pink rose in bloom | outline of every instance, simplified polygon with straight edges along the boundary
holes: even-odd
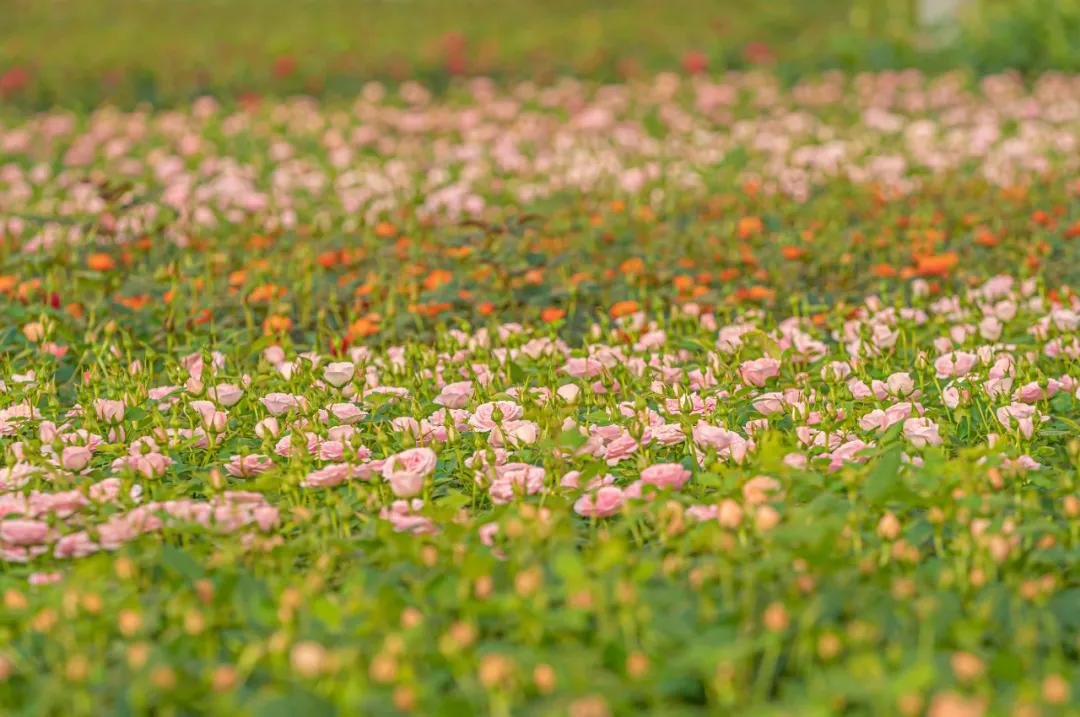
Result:
[[[330,413],[339,421],[346,424],[353,424],[367,416],[367,413],[354,404],[346,402],[335,403],[330,406]]]
[[[114,424],[122,421],[125,413],[125,406],[123,401],[118,400],[96,399],[94,402],[95,411],[99,419]]]
[[[722,527],[729,529],[737,529],[741,522],[743,517],[743,509],[735,500],[729,499],[725,499],[720,503],[717,515],[717,520]]]
[[[516,419],[503,422],[501,426],[494,428],[489,435],[489,442],[497,446],[507,444],[514,446],[530,445],[536,442],[539,437],[539,426],[534,422],[521,419]]]
[[[274,416],[279,416],[293,409],[302,407],[304,404],[303,399],[286,393],[275,392],[268,394],[260,399],[260,403]]]
[[[642,471],[640,477],[643,482],[660,488],[681,489],[691,476],[691,472],[678,463],[665,463],[651,465]]]
[[[383,508],[380,512],[380,517],[390,522],[396,532],[406,532],[416,535],[428,535],[437,533],[438,529],[432,520],[418,514],[425,504],[419,499],[410,500],[394,500],[389,509]]]
[[[756,410],[765,415],[771,415],[783,412],[785,409],[783,394],[778,392],[771,392],[760,395],[752,400],[752,405]]]
[[[739,368],[739,372],[741,377],[746,384],[758,387],[763,387],[768,379],[778,376],[781,363],[778,359],[767,357],[747,361],[742,363]]]
[[[600,361],[592,358],[569,358],[563,368],[563,371],[569,375],[576,378],[592,378],[600,374],[603,370],[604,366]]]
[[[603,486],[593,494],[585,494],[578,498],[573,507],[574,511],[580,516],[592,518],[604,518],[619,512],[624,502],[623,490],[615,486]]]
[[[1035,408],[1030,405],[1014,402],[1008,406],[998,407],[995,414],[1000,423],[1008,430],[1012,430],[1015,422],[1016,427],[1025,438],[1031,438],[1034,432],[1034,419],[1036,415]]]
[[[1044,393],[1038,382],[1032,381],[1019,388],[1014,399],[1027,403],[1034,403],[1043,399]]]
[[[422,491],[424,478],[434,470],[437,460],[437,456],[430,448],[420,447],[403,451],[386,458],[382,471],[383,477],[389,482],[394,495],[400,498],[408,498],[417,495]]]
[[[468,403],[473,393],[473,385],[471,381],[459,381],[461,382],[450,383],[446,385],[441,389],[440,394],[432,401],[436,404],[447,408],[460,409],[465,407]]]
[[[629,457],[638,450],[639,446],[638,441],[628,434],[621,434],[605,446],[603,453],[603,457],[609,466],[617,465],[620,461]]]
[[[574,403],[577,399],[580,393],[580,388],[575,384],[568,383],[560,386],[555,390],[558,396],[568,403]]]
[[[970,373],[977,363],[978,359],[977,355],[968,352],[956,351],[941,356],[935,360],[934,365],[936,373],[938,378],[959,377],[963,377]]]
[[[351,478],[354,472],[354,467],[348,464],[332,464],[318,470],[308,473],[306,477],[301,481],[301,485],[308,487],[330,487],[335,486]]]
[[[336,362],[328,364],[324,369],[323,377],[326,382],[335,387],[340,388],[351,381],[355,372],[355,366],[350,362]]]
[[[848,381],[847,386],[854,399],[864,399],[872,397],[874,395],[870,388],[861,380],[853,377]]]
[[[0,520],[0,541],[9,545],[25,546],[39,544],[45,542],[49,535],[49,527],[47,523],[41,521],[25,519]]]
[[[243,390],[234,384],[228,383],[223,383],[209,389],[208,394],[212,400],[225,407],[230,407],[239,402],[243,395]]]
[[[495,475],[488,488],[490,497],[495,504],[506,504],[513,500],[515,496],[536,494],[544,488],[545,469],[524,463],[507,463],[495,467]]]
[[[88,556],[100,550],[100,546],[91,539],[86,531],[81,531],[62,536],[55,544],[53,553],[56,557],[61,559],[66,558],[79,558]]]
[[[798,470],[805,469],[808,463],[808,460],[805,454],[794,452],[785,455],[783,459],[784,464],[790,467]]]
[[[231,456],[231,461],[224,466],[226,470],[232,477],[252,477],[268,470],[273,467],[273,463],[269,457],[261,454],[251,454],[246,456],[235,455]]]
[[[92,458],[92,451],[85,446],[76,446],[63,447],[61,454],[61,464],[67,470],[76,472],[80,471],[89,464]]]
[[[708,424],[703,421],[699,421],[692,430],[692,436],[696,445],[703,449],[709,448],[713,448],[719,451],[728,448],[734,440],[732,439],[739,437],[735,433],[724,428],[715,426]]]
[[[909,373],[905,372],[898,372],[890,375],[886,380],[886,384],[887,392],[891,395],[904,397],[910,395],[914,390],[914,382]]]
[[[942,440],[938,432],[938,426],[931,419],[923,417],[915,417],[904,420],[903,431],[904,435],[915,447],[923,447],[928,445],[937,446],[942,444]]]
[[[494,428],[498,422],[522,418],[523,410],[518,404],[508,401],[495,401],[479,405],[473,413],[469,420],[469,424],[476,432],[487,432]]]
[[[272,416],[261,420],[255,425],[254,430],[255,434],[260,438],[265,440],[277,437],[280,432],[280,425],[277,418]]]

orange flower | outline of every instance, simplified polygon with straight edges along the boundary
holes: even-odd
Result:
[[[0,276],[0,293],[5,293],[10,291],[17,285],[17,278],[12,275]]]
[[[137,311],[143,308],[150,300],[150,296],[146,294],[126,297],[118,297],[116,302],[132,310]]]
[[[718,275],[720,280],[725,282],[734,280],[736,278],[740,275],[740,271],[736,268],[724,268]]]
[[[781,253],[784,258],[790,260],[797,260],[805,255],[805,250],[799,247],[791,246],[786,246],[781,248]]]
[[[985,228],[981,228],[976,233],[974,241],[981,246],[991,248],[997,246],[1000,242],[993,232]]]
[[[481,315],[486,316],[492,314],[495,310],[495,305],[491,302],[482,302],[476,306],[477,310]]]
[[[264,333],[268,335],[286,332],[292,328],[292,320],[287,316],[277,314],[268,316],[264,322],[263,327]]]
[[[246,271],[242,269],[230,273],[228,279],[228,284],[234,287],[238,287],[242,285],[246,282]]]
[[[256,287],[248,294],[248,302],[255,303],[269,301],[278,296],[284,294],[286,290],[273,284],[268,283]]]
[[[378,317],[370,314],[356,320],[349,325],[348,332],[349,340],[352,341],[371,336],[379,332]]]
[[[694,286],[694,282],[693,278],[687,275],[678,275],[673,278],[673,283],[676,289],[680,292],[687,292]]]
[[[874,266],[871,271],[876,276],[884,278],[894,277],[898,274],[896,268],[889,264],[882,263]]]
[[[739,219],[737,233],[740,238],[744,239],[762,232],[764,228],[762,220],[756,216],[747,216]]]
[[[1066,238],[1072,239],[1080,236],[1080,221],[1076,221],[1070,226],[1066,232]]]
[[[87,258],[87,265],[91,270],[98,271],[108,271],[116,267],[116,262],[109,254],[103,253],[91,253]]]
[[[549,323],[557,321],[563,318],[566,313],[565,311],[556,307],[546,307],[541,313],[541,319],[544,321]]]
[[[943,276],[948,274],[959,262],[959,256],[954,252],[947,252],[939,255],[928,255],[922,254],[914,256],[916,263],[916,271],[919,275],[926,276]]]
[[[452,281],[453,276],[451,272],[441,269],[437,269],[430,272],[424,280],[423,285],[426,290],[432,291]]]
[[[212,317],[212,312],[208,309],[202,309],[197,312],[194,318],[194,323],[197,325],[208,323]]]
[[[254,235],[248,239],[247,245],[249,249],[263,249],[267,248],[271,245],[273,240],[269,237],[264,235]]]
[[[615,303],[611,308],[610,313],[612,317],[618,318],[632,314],[639,310],[639,305],[637,301],[631,300],[624,300]]]
[[[644,261],[638,257],[632,257],[622,262],[620,266],[620,271],[624,274],[640,274],[644,272],[645,266]]]
[[[526,284],[535,285],[543,284],[544,274],[543,269],[535,268],[526,271],[523,277]]]
[[[316,261],[321,267],[329,269],[339,263],[340,259],[340,253],[337,251],[327,251],[319,254],[316,259]]]
[[[394,236],[397,232],[396,227],[391,223],[383,221],[376,224],[374,231],[377,237],[382,238],[388,238]]]

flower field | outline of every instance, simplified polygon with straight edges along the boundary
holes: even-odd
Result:
[[[812,75],[791,85],[765,69],[710,74],[692,54],[683,69],[616,82],[455,80],[447,90],[368,82],[353,99],[198,98],[179,107],[0,113],[0,596],[0,703],[9,714],[689,715],[693,714],[1068,715],[1080,709],[1080,300],[1072,288],[1080,278],[1080,83],[1070,75],[924,75],[916,71]]]

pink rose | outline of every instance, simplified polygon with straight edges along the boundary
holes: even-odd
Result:
[[[101,420],[111,423],[119,423],[123,418],[125,411],[125,406],[123,401],[118,400],[96,399],[94,403],[95,412]]]
[[[942,444],[942,440],[938,432],[938,425],[928,418],[922,417],[915,417],[904,420],[903,431],[905,436],[915,447],[922,447],[927,445],[936,446]]]
[[[355,372],[355,366],[350,362],[334,362],[325,367],[323,373],[323,377],[325,381],[335,387],[340,388],[351,381]]]
[[[61,456],[61,463],[66,470],[73,471],[80,471],[87,466],[92,458],[92,452],[87,446],[67,446],[62,449]]]
[[[39,544],[46,541],[49,534],[49,525],[42,521],[24,519],[0,520],[0,540],[9,545],[17,545],[22,546]]]
[[[681,489],[691,476],[691,472],[679,464],[675,463],[652,464],[641,472],[641,480],[646,483],[661,488]]]
[[[268,470],[273,467],[273,463],[267,456],[259,454],[252,454],[243,456],[237,455],[232,456],[230,462],[225,465],[226,470],[232,477],[252,477]]]
[[[462,381],[448,384],[443,387],[439,395],[434,399],[433,403],[449,408],[458,409],[462,408],[467,404],[473,393],[473,384],[469,381]]]
[[[417,495],[422,491],[424,478],[434,470],[437,460],[435,452],[429,448],[419,447],[400,452],[386,458],[382,470],[383,477],[389,482],[394,495],[400,498],[408,498]]]
[[[770,378],[778,376],[781,363],[778,359],[767,357],[763,357],[742,363],[739,369],[740,375],[745,383],[752,386],[761,387],[765,385],[766,381]]]
[[[618,512],[624,503],[623,490],[615,486],[603,486],[596,491],[594,495],[586,494],[581,496],[574,504],[573,509],[577,514],[585,517],[598,518],[608,517]]]

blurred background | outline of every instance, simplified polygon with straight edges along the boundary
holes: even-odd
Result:
[[[0,0],[0,101],[4,106],[29,109],[90,106],[106,101],[124,106],[144,101],[167,106],[205,93],[242,98],[278,94],[351,95],[367,81],[417,79],[438,90],[460,74],[544,80],[563,74],[583,74],[607,81],[665,70],[700,72],[768,65],[783,78],[833,68],[852,71],[912,67],[934,72],[963,67],[976,74],[1009,68],[1032,73],[1050,69],[1080,71],[1080,0],[465,0]]]

